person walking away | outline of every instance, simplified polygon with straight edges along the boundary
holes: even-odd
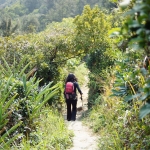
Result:
[[[82,94],[83,94],[81,90],[77,81],[77,79],[73,73],[70,73],[66,79],[65,84],[64,96],[66,100],[67,108],[67,120],[69,121],[73,120],[74,121],[76,120],[77,106],[77,89],[78,91],[79,92],[81,96],[81,101],[82,99]]]

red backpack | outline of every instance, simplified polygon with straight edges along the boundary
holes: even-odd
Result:
[[[66,99],[75,100],[76,99],[76,95],[74,91],[74,83],[70,82],[67,82],[65,86],[65,95]]]

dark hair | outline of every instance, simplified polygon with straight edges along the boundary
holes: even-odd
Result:
[[[66,84],[68,82],[73,82],[77,81],[77,79],[73,73],[69,73],[69,74],[66,80]]]

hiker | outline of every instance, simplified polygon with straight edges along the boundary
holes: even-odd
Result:
[[[77,104],[77,89],[78,91],[79,92],[81,96],[81,101],[82,99],[82,94],[83,94],[81,90],[77,81],[77,79],[74,74],[70,73],[67,78],[65,84],[64,96],[65,96],[67,107],[67,120],[69,121],[73,120],[74,121],[76,120]],[[71,93],[71,95],[69,91],[66,91],[71,89],[72,90]]]

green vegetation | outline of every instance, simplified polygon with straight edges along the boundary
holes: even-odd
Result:
[[[149,25],[150,19],[148,14],[150,10],[149,8],[150,2],[147,0],[140,1],[134,0],[129,3],[116,3],[117,9],[105,11],[104,7],[109,6],[112,8],[112,3],[101,1],[66,1],[58,1],[58,4],[53,1],[39,1],[22,0],[9,3],[9,1],[0,1],[0,3],[5,5],[1,11],[0,36],[0,81],[1,85],[0,90],[0,136],[0,147],[3,149],[61,149],[66,149],[71,146],[71,137],[74,135],[67,130],[61,112],[64,101],[63,93],[64,81],[68,72],[72,72],[76,74],[79,79],[80,84],[84,84],[85,78],[88,74],[89,88],[88,103],[89,111],[86,117],[85,122],[100,136],[99,148],[104,150],[115,149],[150,149],[149,141],[150,129],[149,113],[150,113],[149,93],[150,82],[149,77],[150,71],[149,56],[150,52],[149,47],[149,37],[150,33]],[[19,18],[22,27],[17,27],[17,19]],[[147,59],[142,63],[146,55]],[[91,5],[83,6],[88,3]],[[115,0],[110,1],[116,2]]]
[[[35,131],[33,131],[31,137],[26,142],[25,138],[19,146],[15,146],[14,144],[13,148],[16,149],[22,150],[25,149],[39,149],[43,150],[48,149],[54,150],[58,149],[62,150],[72,146],[72,142],[71,138],[73,135],[73,133],[67,129],[63,118],[55,109],[50,109],[49,107],[45,107],[42,111],[39,117],[39,118],[36,119],[37,126]]]
[[[144,58],[146,55],[149,59],[149,29],[146,25],[148,24],[149,20],[147,13],[148,9],[149,1],[135,1],[128,6],[128,4],[125,5],[121,4],[122,7],[125,14],[124,20],[122,26],[114,32],[115,29],[112,29],[113,33],[109,36],[112,38],[114,45],[116,42],[117,46],[112,45],[114,49],[107,50],[106,54],[110,54],[111,58],[114,58],[114,63],[110,69],[107,65],[107,69],[99,70],[99,75],[93,75],[92,82],[93,86],[100,85],[96,88],[99,89],[100,95],[95,91],[94,98],[94,102],[95,106],[91,108],[91,111],[86,121],[88,122],[93,130],[99,134],[100,138],[99,146],[101,150],[102,149],[150,149],[149,140],[150,132],[149,111],[150,113],[149,104],[149,65],[148,61],[143,63]],[[116,54],[114,56],[114,51],[115,50]],[[103,88],[101,90],[100,84]],[[97,60],[97,65],[99,62]]]
[[[58,1],[52,0],[45,0],[47,1],[39,0],[31,0],[33,1],[27,0],[6,0],[2,1],[2,0],[0,2],[0,23],[2,19],[3,20],[7,21],[9,17],[10,19],[11,17],[12,21],[18,24],[18,32],[15,33],[34,33],[45,30],[46,26],[51,23],[55,21],[56,22],[61,22],[63,18],[74,17],[77,15],[82,13],[83,9],[84,6],[88,4],[92,7],[96,5],[100,6],[101,8],[106,9],[110,11],[115,5],[108,0],[100,0],[102,1],[94,0],[79,0],[81,1],[75,0],[56,0]]]
[[[29,137],[31,132],[35,129],[35,124],[37,123],[33,120],[40,116],[40,111],[41,109],[46,103],[48,101],[58,93],[59,89],[59,83],[51,87],[51,83],[47,84],[48,85],[39,91],[39,84],[40,80],[36,80],[35,76],[34,76],[28,80],[26,75],[24,72],[25,70],[29,64],[27,64],[24,68],[20,69],[21,64],[24,62],[20,62],[20,66],[19,65],[17,69],[14,64],[11,68],[7,63],[4,58],[3,60],[3,65],[4,66],[0,65],[1,71],[1,91],[0,93],[1,97],[0,118],[1,125],[0,123],[1,133],[1,142],[0,147],[6,149],[4,148],[9,148],[12,142],[13,142],[17,139],[18,141],[22,139],[23,137],[27,138]]]
[[[83,62],[77,59],[72,59],[68,60],[66,65],[68,66],[64,69],[64,74],[66,78],[69,73],[74,73],[76,76],[80,85],[81,86],[87,83],[84,82],[86,82],[86,78],[88,78],[88,75],[89,71],[86,66],[85,62]]]
[[[149,116],[148,116],[141,120],[139,117],[139,105],[136,103],[127,103],[121,98],[109,96],[113,94],[112,93],[111,88],[112,90],[112,79],[108,73],[107,76],[108,74],[107,82],[103,85],[106,91],[102,94],[95,100],[96,106],[94,106],[89,114],[86,118],[84,122],[91,128],[99,135],[99,148],[108,150],[111,149],[116,149],[120,150],[124,148],[125,149],[149,149],[149,135],[150,131],[149,124]]]

